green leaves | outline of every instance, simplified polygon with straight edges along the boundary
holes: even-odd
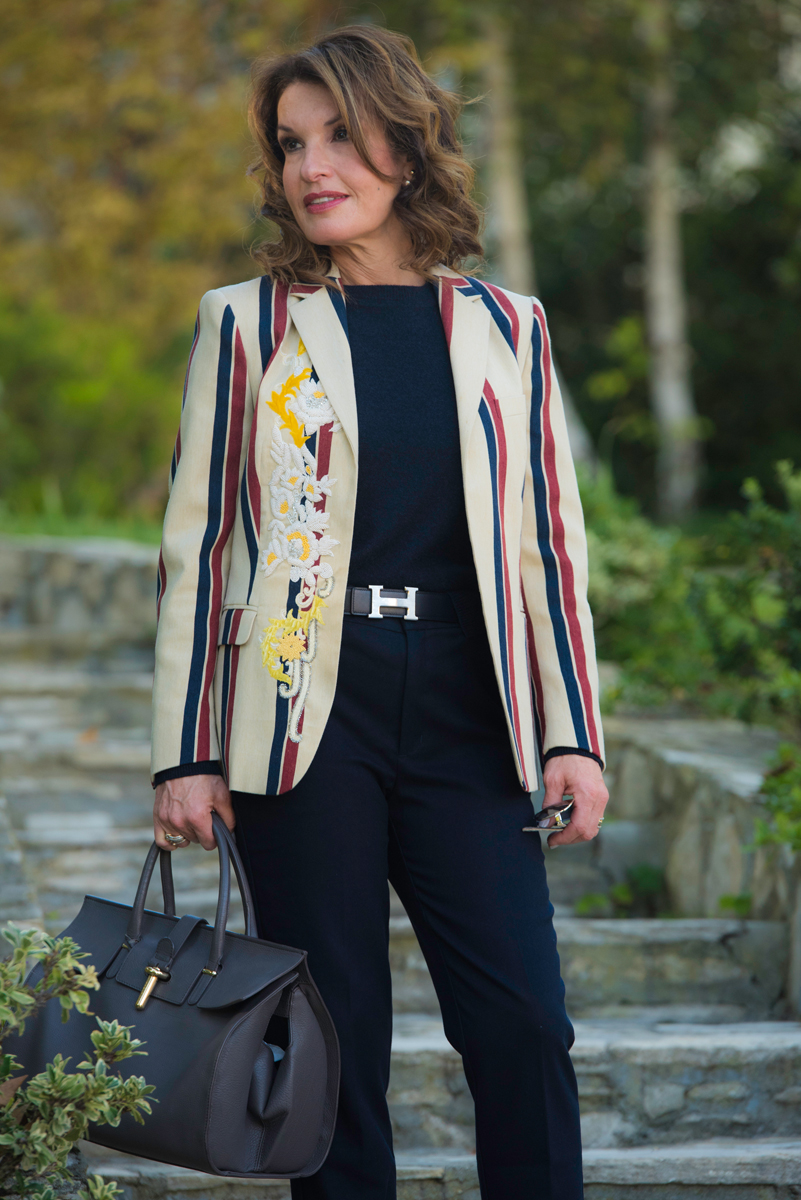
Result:
[[[27,1018],[53,998],[57,998],[63,1010],[63,1020],[68,1019],[72,1007],[83,1013],[88,1012],[89,990],[97,990],[99,984],[95,969],[84,965],[80,960],[86,957],[71,938],[54,938],[37,929],[24,929],[9,923],[4,930],[4,937],[12,947],[12,954],[0,963],[0,1044],[13,1028],[22,1033]],[[41,963],[42,976],[32,987],[23,983],[35,963]]]
[[[709,713],[774,724],[795,738],[801,735],[801,473],[785,461],[775,466],[776,477],[787,501],[784,509],[770,504],[755,480],[746,481],[742,489],[749,505],[744,513],[732,513],[705,536],[692,538],[654,528],[614,494],[607,476],[583,483],[590,558],[590,599],[595,611],[600,655],[621,664],[623,669],[616,696],[635,703],[662,706],[676,702]]]
[[[112,1181],[104,1182],[101,1176],[96,1175],[87,1177],[87,1190],[78,1192],[79,1200],[112,1200],[123,1194],[123,1189],[119,1188],[117,1184]]]
[[[0,1195],[16,1180],[64,1172],[68,1156],[76,1141],[85,1136],[90,1123],[117,1126],[125,1113],[141,1123],[152,1110],[149,1098],[155,1089],[140,1076],[123,1077],[113,1069],[117,1063],[145,1054],[142,1041],[132,1036],[132,1027],[96,1018],[98,1028],[92,1031],[93,1059],[80,1062],[72,1073],[69,1060],[58,1054],[41,1073],[30,1079],[20,1078],[21,1067],[12,1054],[0,1054]],[[0,1046],[10,1031],[23,1029],[25,1020],[49,1001],[60,1004],[63,1019],[82,1019],[89,1014],[90,992],[100,987],[95,970],[79,961],[86,956],[71,938],[52,938],[39,930],[7,926],[3,932],[13,951],[0,965]],[[83,1200],[113,1200],[120,1190],[98,1176],[89,1181]],[[53,1193],[45,1181],[25,1186],[25,1195],[44,1199]],[[30,965],[40,963],[42,975],[34,984],[25,982]]]
[[[801,746],[784,742],[779,748],[764,778],[761,791],[767,809],[771,815],[769,820],[758,820],[755,841],[757,845],[776,844],[788,844],[794,852],[801,850]]]

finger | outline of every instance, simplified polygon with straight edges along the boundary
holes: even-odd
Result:
[[[543,808],[552,806],[561,803],[564,795],[570,790],[566,788],[564,777],[559,773],[555,773],[549,778],[544,778],[545,790],[542,806]]]
[[[194,818],[193,827],[194,840],[198,842],[205,850],[210,851],[215,850],[217,846],[216,840],[213,832],[212,819],[212,812],[209,810],[202,814],[199,814]]]
[[[549,848],[553,849],[561,845],[566,845],[573,844],[580,841],[588,840],[577,830],[573,826],[572,822],[567,828],[551,835],[547,839]]]
[[[160,823],[154,822],[154,837],[157,844],[162,849],[171,851],[187,847],[190,843],[187,837],[179,832],[163,826]],[[180,841],[171,841],[170,838],[179,838],[183,839]]]
[[[214,810],[223,820],[230,832],[234,830],[236,823],[236,819],[229,790],[221,779],[220,785],[214,798]]]
[[[577,800],[571,812],[571,819],[566,829],[553,834],[548,839],[549,847],[591,840],[598,834],[603,813],[604,805],[600,803],[594,803],[589,807],[585,799],[582,803]]]
[[[164,843],[165,847],[169,849],[180,848],[176,843],[168,841],[170,837],[175,838],[180,837],[184,839],[182,845],[188,845],[193,840],[191,827],[185,819],[185,814],[178,808],[168,802],[160,804],[154,814],[154,827],[156,834],[156,840]]]

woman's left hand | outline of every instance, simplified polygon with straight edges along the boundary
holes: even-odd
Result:
[[[560,804],[564,795],[572,795],[574,800],[569,823],[565,829],[548,837],[548,847],[590,840],[597,835],[609,796],[600,767],[594,760],[580,755],[555,756],[546,763],[543,774],[545,789],[543,808]]]

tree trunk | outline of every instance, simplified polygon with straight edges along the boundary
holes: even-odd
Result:
[[[650,399],[659,434],[657,465],[657,504],[659,515],[665,520],[679,520],[694,512],[697,502],[701,461],[697,414],[692,393],[681,236],[676,153],[673,139],[672,116],[675,98],[670,69],[669,0],[642,0],[643,32],[653,63],[646,99],[646,157],[647,179],[645,210],[645,301],[650,360]]]
[[[489,129],[486,179],[485,183],[492,221],[491,234],[496,245],[499,271],[504,286],[523,295],[536,294],[535,266],[531,246],[523,163],[517,131],[512,71],[509,53],[507,27],[496,14],[487,13],[484,22],[485,35],[483,61]],[[563,401],[573,457],[594,470],[597,460],[591,439],[576,409],[565,381],[556,366]]]

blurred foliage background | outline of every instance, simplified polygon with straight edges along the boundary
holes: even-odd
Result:
[[[411,35],[428,70],[475,101],[465,109],[462,129],[486,211],[487,278],[543,298],[570,407],[589,527],[593,596],[601,653],[624,667],[615,694],[653,704],[688,704],[801,730],[801,484],[793,464],[801,464],[801,8],[798,0],[397,0],[331,4],[321,0],[51,0],[4,0],[0,13],[0,527],[10,531],[117,531],[157,539],[195,311],[205,289],[256,275],[248,247],[272,231],[256,219],[245,106],[251,61],[265,52],[298,46],[333,26],[361,20],[382,23]],[[671,479],[684,471],[685,483],[670,500]]]

